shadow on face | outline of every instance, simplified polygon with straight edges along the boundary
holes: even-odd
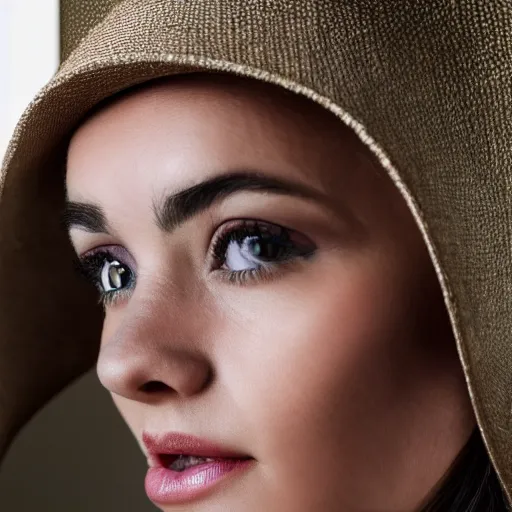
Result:
[[[99,288],[106,309],[98,374],[143,449],[143,432],[155,435],[177,432],[198,436],[253,459],[250,464],[195,495],[172,491],[170,482],[185,478],[179,471],[163,470],[168,492],[149,494],[163,510],[193,510],[366,511],[413,510],[442,476],[467,439],[475,424],[439,286],[423,240],[400,194],[360,141],[333,115],[305,99],[270,85],[234,77],[198,74],[157,81],[120,96],[91,116],[74,135],[69,149],[67,188],[70,201],[71,239],[87,276]]]

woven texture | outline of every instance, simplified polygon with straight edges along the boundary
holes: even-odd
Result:
[[[67,38],[66,53],[76,46],[55,77],[30,106],[18,125],[4,162],[0,190],[0,284],[8,293],[0,293],[0,335],[21,346],[30,336],[60,336],[64,346],[68,327],[72,326],[86,342],[99,337],[100,311],[83,298],[83,288],[73,277],[69,246],[58,224],[58,208],[61,202],[65,139],[87,111],[100,100],[120,90],[155,77],[197,70],[222,70],[272,82],[305,95],[334,112],[345,123],[352,127],[384,166],[404,196],[423,233],[441,282],[473,404],[488,450],[509,496],[512,489],[512,427],[510,418],[512,379],[512,34],[512,4],[507,0],[401,0],[376,1],[362,0],[131,0],[106,2],[115,8],[108,13],[103,0],[87,1],[87,16],[72,21],[74,29]]]
[[[72,51],[95,25],[102,21],[105,16],[111,11],[113,7],[120,3],[123,0],[105,0],[101,1],[73,0],[60,0],[60,8],[61,42],[60,47],[61,61],[65,60]]]

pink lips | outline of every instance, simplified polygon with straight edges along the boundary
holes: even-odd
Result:
[[[170,433],[159,437],[144,433],[143,440],[147,450],[151,466],[148,471],[145,481],[145,490],[150,500],[159,504],[178,504],[188,502],[205,496],[221,481],[225,480],[229,476],[233,476],[250,467],[254,459],[192,436],[178,433]],[[177,471],[169,468],[170,464],[181,455],[198,457],[212,460],[206,461],[183,470]]]

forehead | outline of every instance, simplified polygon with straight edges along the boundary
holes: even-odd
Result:
[[[195,129],[212,127],[212,132],[223,127],[232,137],[235,132],[231,127],[256,132],[262,125],[274,135],[285,127],[290,136],[315,136],[319,129],[324,132],[335,130],[341,131],[341,123],[331,114],[308,99],[277,86],[254,80],[225,75],[192,74],[162,79],[147,83],[109,99],[92,114],[79,128],[73,136],[71,147],[74,151],[86,141],[91,144],[96,138],[111,139],[114,134],[110,131],[115,127],[117,133],[128,130],[132,137],[137,134],[176,129],[186,134],[191,127]],[[137,126],[144,130],[136,130]]]
[[[306,99],[275,86],[251,80],[227,76],[199,74],[172,78],[151,83],[122,95],[101,108],[79,127],[71,141],[68,157],[67,178],[68,193],[72,196],[78,191],[86,197],[97,188],[114,190],[123,180],[139,181],[143,177],[153,188],[163,186],[178,189],[222,171],[242,170],[295,173],[299,179],[302,171],[310,174],[313,167],[324,167],[330,153],[344,150],[339,137],[347,137],[347,131],[333,115]]]

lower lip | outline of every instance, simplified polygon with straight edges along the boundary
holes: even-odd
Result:
[[[232,477],[249,468],[253,460],[219,459],[189,468],[180,472],[161,467],[150,468],[145,478],[145,490],[150,500],[159,504],[177,504],[189,502],[206,496],[220,482]]]

